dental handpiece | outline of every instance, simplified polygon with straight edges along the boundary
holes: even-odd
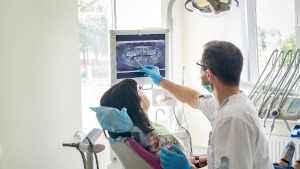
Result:
[[[143,67],[136,58],[137,57],[133,57],[136,62],[142,67]]]

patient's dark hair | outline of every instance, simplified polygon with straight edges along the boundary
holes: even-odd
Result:
[[[140,105],[141,99],[139,95],[138,94],[137,86],[137,82],[131,79],[126,79],[114,85],[104,93],[100,101],[100,105],[103,106],[111,107],[116,108],[120,110],[125,107],[129,116],[135,125],[140,128],[143,132],[147,133],[153,130],[151,126],[151,123],[148,117],[143,111]]]

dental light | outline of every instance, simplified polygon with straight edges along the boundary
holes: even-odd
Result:
[[[210,17],[215,17],[222,16],[227,13],[230,9],[232,2],[232,0],[187,0],[185,3],[185,7],[188,11],[193,12],[195,11],[196,12],[203,16]],[[192,9],[188,8],[187,6],[190,2],[192,5]],[[236,6],[237,6],[238,8],[239,4],[238,0],[235,0],[237,4]]]

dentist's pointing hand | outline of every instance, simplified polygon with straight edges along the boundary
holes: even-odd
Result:
[[[156,85],[159,85],[160,81],[162,77],[160,74],[159,70],[157,66],[149,65],[143,67],[138,71],[142,72],[146,73],[144,74],[150,77]]]

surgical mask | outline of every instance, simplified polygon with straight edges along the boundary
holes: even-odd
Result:
[[[213,92],[211,84],[212,83],[208,84],[208,85],[204,83],[203,78],[207,71],[206,71],[202,77],[199,79],[201,79],[201,83],[204,88],[211,93]]]

